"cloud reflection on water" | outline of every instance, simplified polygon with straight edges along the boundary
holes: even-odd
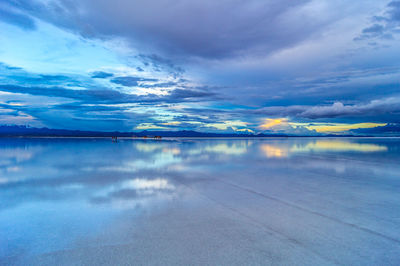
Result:
[[[278,158],[287,157],[288,155],[288,150],[284,148],[275,146],[268,144],[262,144],[260,147],[263,152],[267,158],[271,158],[274,157]]]
[[[399,143],[394,145],[390,140],[346,139],[314,139],[310,138],[294,139],[277,139],[239,139],[164,140],[160,141],[146,140],[124,140],[114,143],[107,139],[0,139],[0,219],[0,230],[13,226],[15,232],[23,232],[30,228],[25,224],[18,225],[26,216],[37,217],[35,223],[59,227],[61,222],[51,220],[53,216],[68,216],[63,223],[68,223],[73,228],[82,226],[85,234],[93,220],[110,221],[122,213],[130,215],[139,215],[143,212],[149,212],[158,206],[168,205],[175,200],[193,196],[193,192],[185,185],[201,186],[203,181],[222,178],[246,180],[250,175],[253,180],[266,180],[286,174],[288,179],[295,178],[294,174],[312,172],[329,173],[345,173],[357,171],[361,175],[374,172],[386,177],[396,176],[390,167],[376,169],[374,165],[363,164],[354,170],[354,160],[378,161],[380,153],[387,155],[392,151],[390,159],[398,162]],[[336,157],[347,156],[354,159],[351,164],[333,160],[327,156],[312,158],[307,155],[334,153]],[[32,229],[37,235],[45,235],[46,227],[38,227]],[[50,210],[47,216],[41,216],[42,210]],[[14,245],[19,245],[19,241],[13,241]],[[84,215],[88,220],[81,220]],[[64,243],[61,238],[56,241]],[[20,238],[26,237],[21,233]]]
[[[296,145],[291,148],[291,152],[302,152],[319,151],[342,152],[352,151],[355,152],[372,152],[387,151],[387,147],[383,145],[374,144],[358,143],[348,141],[328,140],[320,140],[308,143],[304,146],[300,146]]]
[[[140,204],[147,204],[149,200],[157,198],[158,199],[166,200],[172,197],[175,191],[175,186],[168,180],[164,178],[149,179],[141,178],[133,178],[135,179],[126,180],[118,184],[106,188],[96,193],[96,195],[90,199],[90,202],[97,204],[102,204],[111,203],[113,207],[124,208],[131,208],[139,205]]]

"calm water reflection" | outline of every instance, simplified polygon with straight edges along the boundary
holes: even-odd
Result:
[[[104,252],[77,254],[73,251],[102,246],[117,247],[113,254],[123,262],[140,261],[139,254],[150,254],[159,259],[148,263],[187,263],[198,253],[198,264],[213,262],[218,264],[247,263],[297,264],[295,262],[327,264],[340,262],[347,264],[399,263],[400,227],[400,139],[294,138],[290,139],[213,139],[123,140],[113,143],[107,139],[0,139],[0,264],[51,264],[53,255],[63,264],[82,264],[92,262],[102,254],[106,257],[113,256]],[[175,251],[162,248],[163,241],[180,249],[179,234],[184,226],[191,237],[193,254],[185,258],[184,254],[176,260],[170,258]],[[132,257],[117,253],[131,246],[135,247]],[[265,242],[268,237],[257,239],[262,232],[277,239],[270,244]],[[214,247],[202,257],[202,250],[206,245]],[[60,259],[62,251],[73,252]],[[232,238],[232,234],[243,234],[239,239]],[[311,253],[302,258],[303,249]],[[246,238],[255,238],[250,242],[242,242]],[[213,230],[207,226],[212,220]],[[158,238],[146,242],[159,233]],[[197,233],[205,236],[203,241]]]

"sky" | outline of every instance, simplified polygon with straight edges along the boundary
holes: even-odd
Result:
[[[400,1],[368,0],[204,0],[200,1],[182,0],[0,0],[0,124],[101,131],[192,130],[204,132],[269,133],[281,133],[297,135],[354,134],[400,135]]]

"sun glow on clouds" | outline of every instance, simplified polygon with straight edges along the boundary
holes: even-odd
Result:
[[[286,127],[294,128],[295,127],[302,127],[311,131],[314,131],[318,133],[335,133],[346,132],[353,129],[368,128],[372,128],[382,126],[386,126],[388,123],[375,123],[371,122],[359,123],[323,123],[319,122],[309,123],[304,123],[292,122],[285,118],[265,118],[264,123],[259,126],[259,129],[268,130],[280,130]]]
[[[348,131],[353,129],[368,128],[372,128],[381,126],[385,126],[388,124],[386,123],[366,123],[346,124],[339,123],[337,124],[326,124],[326,123],[322,125],[313,125],[313,124],[305,126],[306,128],[311,130],[315,130],[320,133],[332,133]]]
[[[171,126],[173,126],[181,124],[181,122],[177,121],[170,121],[172,122],[168,122],[162,123],[162,125]]]
[[[261,129],[269,129],[282,124],[287,123],[287,119],[285,118],[275,118],[277,119],[266,118],[264,122],[265,123],[260,126]]]

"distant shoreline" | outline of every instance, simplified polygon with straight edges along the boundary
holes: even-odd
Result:
[[[380,135],[359,134],[361,135],[347,134],[340,135],[332,134],[299,135],[290,135],[282,133],[272,133],[267,132],[254,134],[248,133],[233,133],[199,132],[190,130],[170,131],[154,131],[146,130],[138,132],[102,131],[91,131],[77,130],[61,129],[39,128],[11,125],[0,125],[0,138],[110,138],[141,139],[147,138],[149,139],[172,138],[224,138],[252,139],[261,138],[327,138],[331,137],[335,138],[354,137],[352,138],[389,137],[400,137],[399,135]]]
[[[400,136],[348,136],[340,135],[334,136],[330,135],[328,136],[224,136],[208,137],[206,136],[202,137],[170,136],[159,139],[152,137],[118,137],[118,140],[158,140],[156,141],[175,139],[277,139],[300,138],[355,138],[359,139],[364,138],[400,138]],[[17,139],[112,139],[112,136],[44,136],[46,135],[40,136],[26,136],[11,135],[7,136],[0,136],[0,139],[6,139],[10,138]]]

